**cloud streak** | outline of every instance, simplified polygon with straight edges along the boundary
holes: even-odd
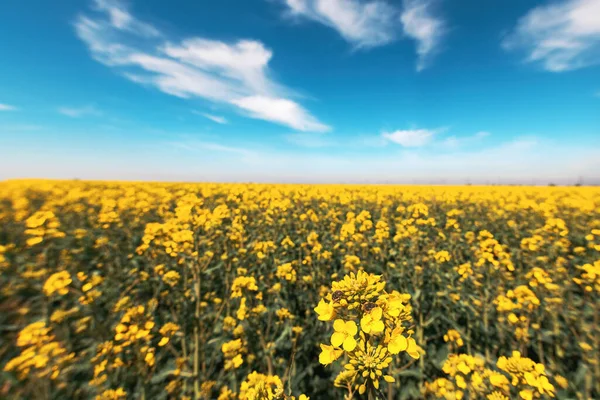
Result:
[[[451,136],[442,141],[442,145],[448,148],[456,148],[461,147],[468,144],[473,144],[479,142],[490,135],[490,133],[486,131],[481,131],[469,136],[463,137]]]
[[[321,122],[299,104],[288,97],[291,91],[271,78],[268,64],[274,54],[262,43],[255,40],[240,40],[230,43],[198,37],[188,38],[178,42],[169,40],[157,28],[136,19],[119,1],[96,0],[97,12],[93,17],[81,16],[75,22],[76,33],[88,46],[93,58],[110,67],[118,69],[123,75],[134,82],[153,86],[165,93],[186,99],[201,98],[217,103],[227,104],[239,112],[252,118],[264,120],[287,126],[297,130],[325,132],[332,128]]]
[[[400,18],[403,28],[404,33],[416,41],[418,60],[416,66],[417,71],[422,71],[429,65],[434,55],[438,50],[440,41],[446,30],[444,22],[440,19],[434,16],[431,10],[431,2],[427,0],[405,0],[404,5],[404,9]]]
[[[421,147],[431,143],[435,134],[441,132],[441,129],[429,130],[431,129],[412,129],[410,130],[398,130],[391,132],[385,132],[381,135],[383,139],[400,145],[404,147]]]
[[[196,113],[216,123],[221,124],[228,124],[228,120],[227,119],[223,117],[210,114],[206,113]]]
[[[85,106],[83,107],[59,107],[57,111],[61,114],[73,118],[78,118],[86,116],[99,116],[103,113],[97,109],[93,106]]]
[[[16,111],[19,109],[16,107],[11,105],[0,103],[0,111]]]
[[[524,61],[541,64],[545,70],[553,72],[560,72],[582,68],[600,63],[600,0],[567,0],[534,8],[521,18],[514,29],[503,41],[502,46],[507,50],[522,50],[527,54]]]

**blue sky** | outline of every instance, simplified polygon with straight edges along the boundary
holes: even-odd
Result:
[[[472,182],[567,183],[583,178],[585,182],[600,181],[600,0],[523,1],[519,0],[460,1],[440,0],[221,0],[217,1],[101,0],[48,2],[44,0],[8,0],[0,4],[0,179],[23,177],[212,181],[457,183]]]

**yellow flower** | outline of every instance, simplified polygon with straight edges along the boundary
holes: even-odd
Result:
[[[162,280],[168,285],[172,287],[176,285],[178,282],[180,278],[180,274],[178,272],[170,270],[162,276]]]
[[[335,331],[331,338],[331,344],[336,347],[340,347],[343,346],[344,350],[349,351],[353,351],[357,344],[356,340],[354,338],[358,331],[357,324],[353,321],[345,321],[341,319],[334,320],[333,326]]]
[[[117,388],[119,389],[110,389],[103,391],[100,395],[96,396],[95,400],[116,400],[125,399],[127,395],[127,393],[121,388]]]
[[[532,400],[533,398],[533,393],[531,390],[527,389],[519,391],[519,394],[522,400]]]
[[[53,274],[48,278],[44,284],[43,289],[46,295],[49,296],[56,292],[60,295],[64,295],[68,293],[68,286],[72,281],[70,274],[66,271],[62,271]]]
[[[434,254],[434,257],[437,263],[441,263],[445,262],[450,261],[451,257],[450,253],[447,251],[443,250]]]
[[[402,335],[402,329],[397,328],[392,332],[390,340],[388,344],[388,349],[391,354],[397,354],[401,352],[401,351],[405,351],[408,347],[408,339]]]
[[[343,350],[334,348],[335,347],[323,344],[320,344],[321,350],[322,350],[319,356],[319,362],[324,365],[330,364],[339,358],[343,354]]]
[[[587,351],[591,351],[592,349],[592,348],[588,343],[584,342],[579,342],[579,346],[580,346],[582,350]]]
[[[443,338],[445,342],[455,342],[460,348],[464,344],[459,332],[453,329],[451,329],[447,331],[447,332],[443,337]]]
[[[383,332],[385,326],[382,320],[383,310],[379,307],[375,307],[368,313],[363,316],[361,320],[361,327],[364,333],[368,333],[375,334]]]
[[[395,328],[392,332],[389,341],[388,345],[388,349],[391,354],[397,354],[402,351],[406,351],[412,358],[417,359],[420,357],[419,350],[415,340],[411,337],[406,337],[402,335],[402,328]]]
[[[502,374],[497,372],[492,372],[489,378],[490,383],[494,386],[503,389],[508,389],[508,387],[510,383],[505,375]]]
[[[31,237],[26,240],[26,244],[30,247],[40,243],[44,240],[43,239],[42,237]]]
[[[329,321],[336,317],[335,316],[336,312],[332,304],[325,301],[325,300],[321,299],[318,305],[314,309],[315,312],[319,315],[318,319],[322,321]]]
[[[563,376],[559,375],[555,375],[554,378],[556,382],[560,387],[564,389],[568,388],[569,384],[567,380]]]

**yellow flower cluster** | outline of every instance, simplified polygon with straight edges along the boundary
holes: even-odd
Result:
[[[167,272],[162,276],[163,283],[164,282],[171,287],[175,286],[179,281],[181,277],[179,273],[176,271],[172,270]]]
[[[545,395],[553,398],[555,389],[546,376],[544,366],[520,355],[519,351],[514,351],[510,359],[503,356],[498,359],[496,366],[498,370],[486,368],[484,359],[479,356],[472,356],[465,354],[450,354],[443,367],[443,372],[447,374],[450,379],[440,378],[425,384],[423,394],[427,397],[441,398],[449,400],[459,400],[465,398],[479,398],[491,400],[505,400],[512,399],[517,394],[519,399],[528,400],[540,398]],[[566,382],[563,377],[558,377],[562,387],[566,387]]]
[[[580,277],[573,278],[573,281],[584,288],[586,292],[591,292],[595,291],[600,294],[600,259],[592,264],[589,263],[582,266],[578,267],[582,272]]]
[[[5,371],[15,371],[18,375],[20,379],[24,379],[31,375],[39,379],[47,377],[54,380],[59,376],[61,369],[66,367],[75,356],[75,353],[70,353],[57,341],[50,328],[42,321],[38,321],[28,325],[19,332],[17,339],[17,346],[22,349],[19,355],[8,361],[4,368]]]
[[[72,279],[70,275],[67,271],[61,271],[51,275],[44,284],[43,288],[44,292],[47,296],[51,296],[55,293],[59,295],[65,295],[69,292],[68,287],[72,282]]]
[[[522,356],[519,351],[514,351],[511,357],[507,358],[503,356],[498,359],[497,366],[500,369],[510,374],[512,380],[511,383],[513,386],[526,385],[533,387],[533,390],[529,388],[522,389],[519,393],[522,399],[526,400],[530,400],[534,398],[545,394],[553,398],[555,389],[549,381],[545,373],[544,365],[537,363],[530,359]]]
[[[242,340],[240,339],[236,339],[231,341],[223,343],[221,349],[223,353],[225,360],[225,370],[228,370],[238,368],[243,364],[243,359],[242,355],[245,351]]]
[[[276,276],[279,278],[281,278],[293,283],[296,282],[297,276],[296,272],[292,264],[293,263],[286,263],[277,267]]]
[[[443,337],[444,341],[446,342],[455,343],[457,347],[461,347],[465,344],[460,334],[457,330],[453,329],[449,329]]]
[[[505,295],[499,295],[495,300],[498,313],[507,313],[507,319],[509,323],[515,327],[515,335],[517,340],[526,342],[529,338],[529,328],[531,321],[531,315],[540,305],[540,300],[528,286],[524,285],[520,285],[513,290],[508,290]]]
[[[159,347],[165,346],[170,340],[172,336],[180,330],[180,328],[178,325],[171,322],[168,322],[162,326],[159,330],[159,332],[162,336],[162,337],[158,344]]]
[[[524,276],[530,280],[529,283],[530,287],[535,288],[541,286],[550,291],[555,291],[559,289],[559,285],[554,283],[548,272],[543,269],[539,267],[534,267]]]
[[[55,214],[51,211],[38,211],[26,220],[26,228],[25,232],[29,237],[26,242],[27,246],[34,246],[41,243],[46,239],[53,238],[62,238],[66,236],[64,232],[61,232],[58,228],[60,227],[60,223]]]
[[[138,306],[129,308],[122,317],[119,324],[115,328],[115,333],[114,340],[122,346],[128,346],[139,340],[148,341],[151,337],[151,330],[155,325],[154,321],[146,316],[144,306],[140,305]]]
[[[331,364],[345,353],[349,360],[343,365],[346,371],[344,376],[350,395],[354,389],[362,394],[369,390],[379,390],[381,377],[388,382],[394,382],[394,377],[384,374],[384,370],[388,368],[393,360],[393,355],[403,352],[416,359],[420,356],[418,347],[412,336],[412,330],[408,330],[406,325],[412,321],[409,295],[403,295],[395,291],[388,293],[384,291],[386,283],[379,276],[359,271],[356,274],[352,272],[341,280],[332,283],[331,291],[315,308],[319,320],[328,321],[334,320],[333,327],[334,331],[330,340],[331,345],[321,344],[320,362],[325,365]],[[360,333],[356,322],[360,320]]]
[[[249,291],[257,291],[258,289],[256,283],[256,279],[253,277],[239,276],[232,282],[231,294],[231,298],[237,298],[242,297],[242,289],[245,289]],[[237,271],[240,272],[246,272],[245,271]]]
[[[127,393],[122,389],[124,388],[119,388],[115,389],[108,389],[102,392],[102,393],[95,397],[96,400],[119,400],[126,399],[127,397]]]
[[[283,399],[283,385],[280,378],[277,376],[266,375],[255,372],[251,372],[241,384],[239,395],[239,400],[266,400]]]
[[[240,400],[311,400],[308,396],[302,394],[297,397],[284,394],[284,387],[281,379],[276,375],[266,375],[254,371],[248,374],[240,386],[240,390],[237,399]],[[217,400],[223,400],[236,399],[235,394],[225,387]]]
[[[8,247],[9,246],[0,245],[0,270],[7,267],[8,265],[8,263],[5,254],[7,253]]]

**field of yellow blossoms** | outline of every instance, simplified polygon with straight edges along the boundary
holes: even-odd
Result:
[[[27,180],[0,183],[0,399],[343,399],[600,399],[600,188],[568,187],[372,186],[137,183]]]

